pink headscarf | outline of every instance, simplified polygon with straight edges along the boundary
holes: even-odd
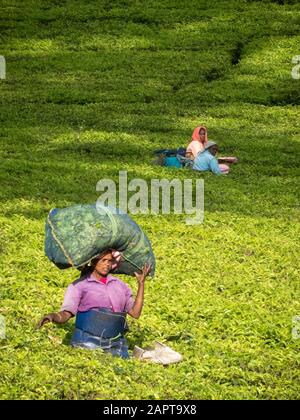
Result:
[[[192,153],[194,157],[200,152],[204,150],[204,146],[207,142],[208,141],[207,130],[205,126],[199,126],[195,128],[192,135],[192,139],[187,148],[187,152],[191,152]],[[204,129],[205,131],[205,138],[204,142],[200,141],[200,135],[199,133],[201,129]]]
[[[207,128],[204,126],[199,126],[195,128],[192,135],[192,141],[200,141],[200,131],[202,128],[205,132],[205,138],[204,142],[205,144],[208,140],[207,132]]]

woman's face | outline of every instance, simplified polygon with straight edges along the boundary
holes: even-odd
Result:
[[[203,142],[205,141],[205,129],[203,128],[202,127],[199,131],[200,140]]]
[[[95,270],[99,275],[106,276],[110,272],[112,268],[113,258],[111,253],[107,253],[101,258],[97,261],[95,266]]]

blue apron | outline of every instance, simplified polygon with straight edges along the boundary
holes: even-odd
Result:
[[[126,312],[114,312],[109,309],[103,308],[95,309],[97,308],[84,312],[78,312],[76,316],[75,329],[71,341],[71,345],[75,347],[79,347],[91,349],[101,349],[105,352],[124,358],[129,358],[127,342],[124,336],[125,332],[128,330],[126,320]]]

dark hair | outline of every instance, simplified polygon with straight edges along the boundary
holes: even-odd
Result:
[[[80,277],[84,277],[90,275],[93,270],[93,267],[88,265],[87,263],[86,265],[81,268],[81,273]]]
[[[96,265],[99,260],[100,259],[105,255],[109,253],[113,254],[112,253],[112,250],[109,249],[102,252],[91,260],[89,264],[84,265],[81,269],[81,277],[90,275],[93,272]]]

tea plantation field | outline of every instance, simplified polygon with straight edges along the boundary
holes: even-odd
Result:
[[[298,1],[202,0],[79,0],[1,0],[0,53],[6,60],[6,77],[0,80],[0,311],[2,328],[0,342],[0,399],[298,399],[300,391],[299,190],[300,120],[300,5]],[[139,320],[130,319],[129,346],[146,346],[157,340],[165,343],[184,356],[182,363],[165,367],[131,360],[127,361],[93,352],[71,348],[68,344],[74,324],[73,320],[61,326],[51,324],[36,332],[35,327],[42,315],[59,310],[67,285],[78,277],[77,269],[59,270],[44,256],[44,226],[49,209],[80,203],[94,203],[99,195],[95,185],[103,177],[118,181],[120,170],[128,172],[128,180],[141,178],[150,183],[152,179],[204,179],[205,216],[202,224],[186,225],[186,214],[132,214],[151,240],[157,261],[156,277],[147,280],[143,313]],[[221,154],[238,156],[239,160],[227,177],[153,165],[153,150],[186,146],[194,128],[201,123],[207,126],[209,138],[219,143]],[[134,277],[121,276],[135,291],[137,287]]]

